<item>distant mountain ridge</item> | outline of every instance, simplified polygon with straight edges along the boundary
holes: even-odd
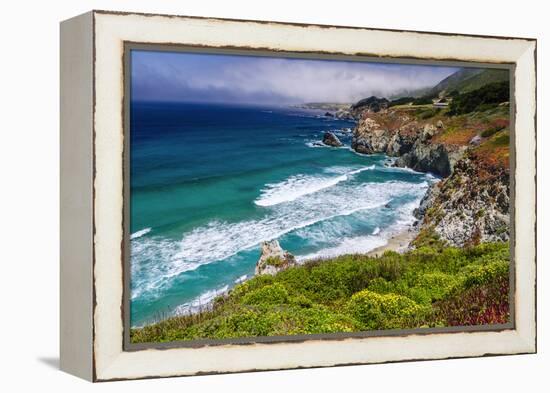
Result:
[[[461,94],[469,92],[491,83],[509,81],[509,70],[491,69],[465,68],[454,73],[441,81],[429,91],[426,95],[431,96],[435,96],[448,95],[455,91]]]

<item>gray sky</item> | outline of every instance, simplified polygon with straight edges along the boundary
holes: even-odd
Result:
[[[295,59],[230,55],[196,54],[176,52],[132,51],[132,99],[146,101],[222,102],[264,104],[292,104],[308,102],[353,102],[372,95],[389,97],[404,91],[432,86],[459,69],[448,67],[357,62],[342,61]]]

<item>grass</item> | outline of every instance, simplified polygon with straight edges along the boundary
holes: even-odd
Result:
[[[216,298],[212,306],[196,314],[169,318],[155,324],[131,331],[131,342],[160,342],[199,339],[219,339],[243,337],[344,332],[387,329],[497,323],[506,323],[509,317],[507,292],[509,256],[508,243],[485,243],[475,247],[459,249],[445,246],[431,238],[431,246],[424,246],[404,254],[388,252],[379,257],[368,257],[364,255],[346,255],[327,260],[318,260],[285,270],[275,275],[258,276],[235,287],[226,295]]]

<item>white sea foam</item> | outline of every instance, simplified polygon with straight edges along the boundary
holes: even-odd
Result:
[[[136,239],[142,236],[143,236],[151,231],[151,228],[146,228],[141,230],[140,230],[130,235],[130,239]]]
[[[367,253],[379,247],[385,246],[388,242],[390,238],[402,232],[410,227],[416,219],[413,214],[414,209],[418,207],[421,198],[420,194],[417,198],[396,208],[396,212],[397,220],[391,225],[383,230],[378,227],[375,228],[371,235],[361,236],[353,236],[343,237],[338,244],[322,249],[314,253],[303,255],[297,255],[297,259],[300,263],[311,259],[328,258],[346,254]],[[318,239],[315,239],[315,232],[313,232],[313,240],[319,240],[326,242],[328,237],[333,239],[335,238],[331,231],[327,234],[325,227],[321,234],[317,234]],[[421,189],[426,189],[427,185],[425,182],[418,184]],[[312,233],[307,234],[311,237]]]
[[[195,270],[201,266],[226,259],[240,252],[253,249],[263,241],[279,238],[290,232],[297,232],[318,223],[324,223],[337,217],[359,214],[365,214],[369,211],[375,212],[394,198],[406,194],[417,198],[411,208],[402,206],[404,216],[412,215],[412,211],[427,188],[427,182],[417,184],[399,181],[392,181],[383,183],[365,183],[345,182],[336,187],[329,187],[313,193],[306,194],[294,200],[272,206],[258,219],[235,222],[213,221],[184,234],[179,242],[158,237],[143,237],[132,240],[132,298],[144,295],[154,298],[163,293],[164,288],[173,284],[174,278],[182,273]],[[356,248],[356,253],[375,246],[375,241],[365,238],[360,249]],[[352,243],[345,243],[340,250],[350,249]],[[334,233],[337,239],[339,230],[335,226]],[[350,172],[365,170],[361,168]],[[308,236],[313,236],[310,230]]]
[[[414,215],[414,210],[419,206],[421,197],[415,200],[400,206],[396,208],[397,212],[397,216],[399,217],[394,225],[395,232],[400,232],[405,229],[410,227],[416,220],[416,218]],[[427,189],[427,183],[424,182],[423,184]]]
[[[408,167],[399,167],[390,166],[386,167],[380,168],[380,171],[387,172],[400,172],[411,173],[425,176],[427,180],[431,182],[435,182],[440,181],[440,178],[432,173],[430,173],[420,172]]]
[[[183,270],[189,268],[189,264],[183,264],[177,268],[172,262],[172,257],[178,250],[177,243],[166,239],[155,237],[151,238],[141,237],[131,241],[131,255],[132,260],[131,269],[132,278],[131,283],[132,287],[131,296],[133,300],[145,293],[154,293],[179,269]]]
[[[229,289],[229,285],[222,286],[223,287],[207,291],[202,294],[191,301],[187,303],[177,306],[172,314],[177,315],[183,315],[195,313],[195,312],[208,310],[211,306],[213,300],[218,296],[225,294]]]
[[[350,147],[345,145],[344,145],[337,147],[325,144],[322,140],[312,140],[314,141],[309,141],[304,144],[307,146],[313,148],[320,148],[339,149],[347,149]]]
[[[246,275],[243,275],[237,278],[234,282],[234,283],[238,284],[243,282],[247,279],[248,275],[244,274]]]
[[[400,167],[389,166],[379,169],[384,172],[399,172],[404,173],[402,172],[409,173],[425,175],[425,173],[413,170],[412,168],[404,167]]]
[[[267,184],[261,192],[260,197],[254,201],[255,204],[263,207],[276,205],[281,203],[293,201],[303,196],[317,192],[336,185],[347,180],[352,176],[361,172],[374,169],[374,165],[349,171],[339,176],[330,177],[315,175],[294,175],[279,183]]]

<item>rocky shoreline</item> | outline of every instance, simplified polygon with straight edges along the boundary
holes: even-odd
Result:
[[[503,128],[501,115],[506,113],[507,108],[501,108],[495,113],[484,113],[466,118],[449,117],[439,114],[426,118],[410,110],[399,108],[376,107],[376,111],[367,106],[353,114],[358,117],[352,138],[352,150],[362,154],[386,154],[393,158],[388,164],[399,167],[407,167],[417,171],[434,173],[443,179],[430,186],[414,213],[417,220],[413,226],[389,238],[387,244],[376,248],[365,254],[366,257],[379,257],[387,251],[403,253],[413,248],[438,245],[459,247],[472,246],[485,242],[507,242],[509,238],[509,206],[510,200],[508,156],[508,145],[494,143],[508,134],[507,123]],[[290,252],[282,249],[277,239],[261,243],[261,254],[255,269],[255,274],[246,281],[262,275],[276,276],[280,271],[301,265]],[[338,147],[341,143],[333,133],[327,132],[323,137],[323,145]],[[213,299],[198,310],[189,310],[182,315],[190,316],[213,309],[215,303]],[[216,297],[226,299],[232,291],[228,289]],[[495,128],[495,121],[500,125],[496,133],[487,131]]]
[[[370,251],[368,256],[377,256],[388,250],[402,252],[415,247],[438,244],[457,247],[474,246],[483,242],[505,242],[509,240],[509,213],[510,201],[508,151],[509,132],[508,127],[508,106],[504,105],[467,116],[451,116],[430,108],[388,108],[388,101],[371,97],[345,109],[339,107],[334,117],[349,116],[357,120],[350,147],[359,154],[372,154],[383,153],[393,158],[391,165],[434,174],[441,177],[442,181],[431,184],[414,213],[417,220],[411,228],[388,239],[388,244]],[[256,268],[256,275],[273,274],[297,264],[295,258],[275,241],[262,243],[262,254]],[[323,145],[337,147],[342,144],[333,133],[327,132],[323,138]]]
[[[474,122],[471,117],[453,118],[438,114],[424,119],[413,111],[404,109],[383,109],[376,111],[366,109],[361,114],[353,134],[352,147],[355,151],[365,154],[383,153],[397,158],[393,165],[400,167],[407,167],[420,172],[430,172],[442,177],[442,181],[431,186],[415,213],[419,232],[418,240],[428,237],[439,240],[449,245],[460,247],[490,241],[507,241],[509,237],[509,167],[500,157],[490,157],[495,152],[482,149],[495,141],[485,130],[493,126],[494,121],[488,113],[486,117],[481,116]],[[497,153],[506,156],[507,146]],[[498,132],[506,132],[505,126]]]

